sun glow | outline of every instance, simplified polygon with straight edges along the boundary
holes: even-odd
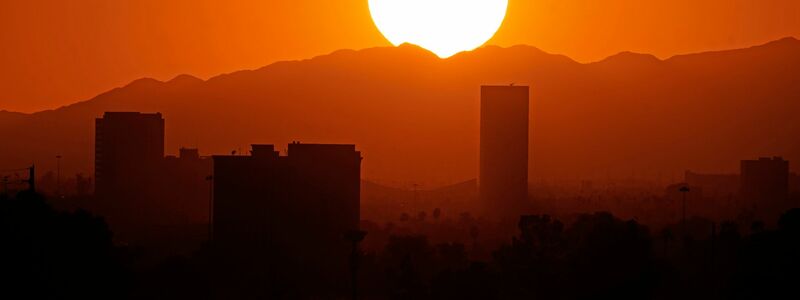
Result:
[[[431,51],[443,58],[449,57],[459,52],[472,50],[484,44],[494,35],[501,25],[506,15],[508,0],[369,0],[369,6],[373,20],[380,31],[395,46],[405,43],[415,44]]]

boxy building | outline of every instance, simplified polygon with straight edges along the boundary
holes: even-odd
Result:
[[[795,203],[790,203],[789,192],[789,162],[780,157],[771,158],[765,157],[757,160],[745,160],[741,161],[741,181],[740,190],[743,200],[751,206],[757,218],[769,221],[773,221],[785,210],[794,207]]]
[[[204,179],[211,174],[211,160],[200,156],[198,150],[182,148],[179,156],[165,156],[165,121],[160,113],[122,112],[107,112],[95,121],[95,188],[96,200],[92,205],[93,209],[104,215],[118,239],[125,242],[155,244],[159,247],[168,244],[179,244],[175,237],[188,240],[185,245],[194,245],[206,239],[207,225],[209,218],[209,182]],[[170,243],[160,243],[166,239]]]
[[[164,120],[159,113],[119,112],[106,112],[102,118],[95,119],[95,171],[96,193],[101,198],[106,197],[137,193],[159,166],[164,157]]]
[[[300,144],[295,142],[289,145],[287,155],[283,156],[271,145],[252,145],[251,156],[213,156],[213,202],[213,225],[214,243],[224,258],[222,268],[226,275],[219,279],[229,292],[267,295],[277,289],[289,288],[281,285],[293,282],[306,282],[310,285],[325,285],[344,286],[336,281],[347,278],[350,244],[343,238],[346,231],[358,229],[360,218],[360,174],[361,154],[351,145]]]

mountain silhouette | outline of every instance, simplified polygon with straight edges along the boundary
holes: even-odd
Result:
[[[396,186],[422,181],[430,186],[452,184],[477,177],[480,84],[531,85],[531,180],[656,177],[682,174],[685,169],[714,172],[735,172],[740,159],[779,154],[794,162],[800,161],[800,75],[800,40],[787,38],[752,48],[675,56],[664,61],[646,54],[622,53],[594,63],[583,64],[561,55],[549,54],[530,46],[486,47],[444,59],[415,46],[338,51],[308,60],[280,62],[255,70],[240,71],[222,75],[204,81],[184,74],[166,82],[142,78],[86,101],[56,109],[30,114],[0,112],[0,136],[6,143],[0,150],[0,166],[16,166],[33,162],[46,169],[55,169],[55,155],[62,155],[63,172],[92,173],[94,119],[106,111],[162,112],[166,120],[167,153],[175,153],[180,146],[198,146],[204,155],[246,150],[249,143],[272,143],[283,146],[290,141],[356,143],[364,155],[363,178]]]

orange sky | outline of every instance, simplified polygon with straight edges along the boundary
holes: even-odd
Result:
[[[99,93],[141,77],[151,77],[166,80],[184,72],[203,78],[235,70],[256,68],[278,60],[306,58],[344,48],[354,49],[389,45],[371,23],[366,0],[81,0],[75,1],[3,0],[0,6],[0,109],[28,112],[55,107],[90,98]],[[749,46],[788,36],[800,37],[800,1],[789,0],[510,0],[509,13],[503,26],[490,44],[500,45],[529,44],[549,52],[565,54],[579,61],[594,61],[625,50],[651,53],[663,58],[682,53]]]

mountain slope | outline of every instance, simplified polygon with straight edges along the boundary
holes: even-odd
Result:
[[[553,179],[655,177],[677,174],[688,168],[700,171],[734,172],[740,159],[766,155],[782,155],[793,161],[800,161],[800,121],[795,118],[800,112],[800,41],[788,38],[752,48],[678,56],[663,61],[647,55],[623,53],[595,63],[581,64],[563,56],[548,54],[527,45],[508,48],[486,47],[443,60],[426,51],[412,46],[341,51],[307,60],[275,63],[260,69],[226,74],[204,81],[185,75],[164,83],[144,78],[84,102],[34,114],[0,113],[0,137],[9,142],[0,149],[0,167],[14,167],[33,162],[45,169],[55,169],[55,155],[64,155],[62,163],[66,173],[77,171],[92,173],[93,121],[105,111],[162,111],[167,121],[167,151],[174,153],[181,146],[199,146],[203,154],[226,153],[236,149],[246,150],[249,143],[276,143],[281,150],[289,141],[355,143],[364,154],[363,176],[376,182],[403,184],[413,181],[439,185],[467,180],[477,175],[479,85],[488,84],[532,85],[531,175],[535,178]]]

